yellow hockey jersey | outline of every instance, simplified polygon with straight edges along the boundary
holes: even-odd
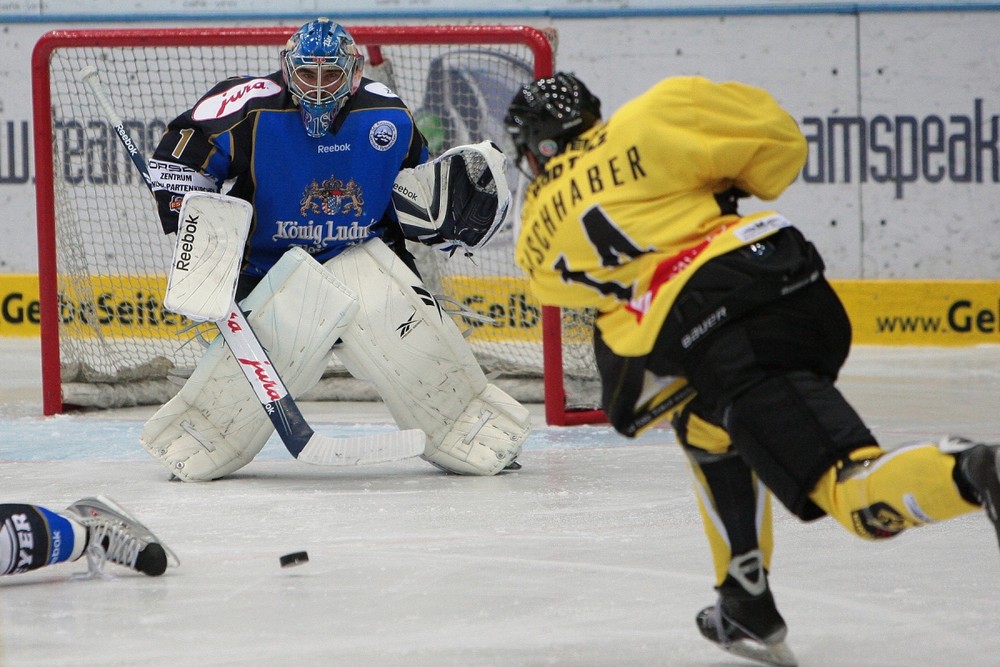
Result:
[[[528,274],[535,295],[543,304],[597,309],[603,338],[619,356],[648,355],[674,299],[690,275],[708,259],[759,240],[790,223],[772,211],[745,217],[723,214],[714,195],[735,187],[764,200],[776,199],[796,177],[806,160],[806,142],[794,119],[764,90],[735,82],[717,83],[701,77],[666,78],[573,141],[562,154],[548,161],[545,172],[533,180],[526,193],[515,253],[516,263]]]

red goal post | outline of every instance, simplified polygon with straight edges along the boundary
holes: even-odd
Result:
[[[71,407],[99,408],[161,403],[174,394],[200,357],[199,336],[208,331],[162,309],[162,293],[171,250],[169,239],[161,233],[152,200],[92,97],[75,76],[85,65],[95,65],[140,151],[148,157],[167,123],[219,80],[235,74],[264,74],[278,69],[277,52],[296,28],[287,26],[214,29],[59,30],[43,35],[31,56],[44,414],[55,414]],[[461,316],[475,354],[495,382],[523,401],[544,400],[549,424],[603,422],[590,341],[588,314],[540,307],[513,263],[512,245],[515,222],[472,259],[415,247],[421,272],[430,287],[492,321]],[[433,151],[490,138],[510,152],[500,121],[511,95],[522,82],[554,72],[555,32],[517,25],[421,26],[345,26],[366,52],[366,74],[390,84],[411,107]],[[373,399],[369,389],[333,366],[305,400]],[[512,172],[510,183],[525,184]]]

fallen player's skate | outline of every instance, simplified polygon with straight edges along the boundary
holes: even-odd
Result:
[[[106,560],[152,576],[158,576],[164,573],[169,563],[179,564],[178,559],[150,530],[113,501],[103,496],[83,498],[66,508],[88,530],[88,545],[86,551],[88,571],[72,577],[77,579],[104,576],[103,567]]]

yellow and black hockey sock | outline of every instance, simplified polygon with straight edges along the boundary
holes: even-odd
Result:
[[[953,477],[956,458],[931,444],[909,446],[890,452],[874,446],[860,448],[851,453],[849,459],[835,466],[822,476],[810,495],[813,501],[848,529],[862,537],[872,539],[891,537],[908,528],[944,520],[977,510],[979,506],[964,499]]]

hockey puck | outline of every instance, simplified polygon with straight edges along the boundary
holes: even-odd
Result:
[[[279,561],[282,568],[292,567],[307,563],[310,560],[306,551],[300,551],[287,554],[280,557]]]

